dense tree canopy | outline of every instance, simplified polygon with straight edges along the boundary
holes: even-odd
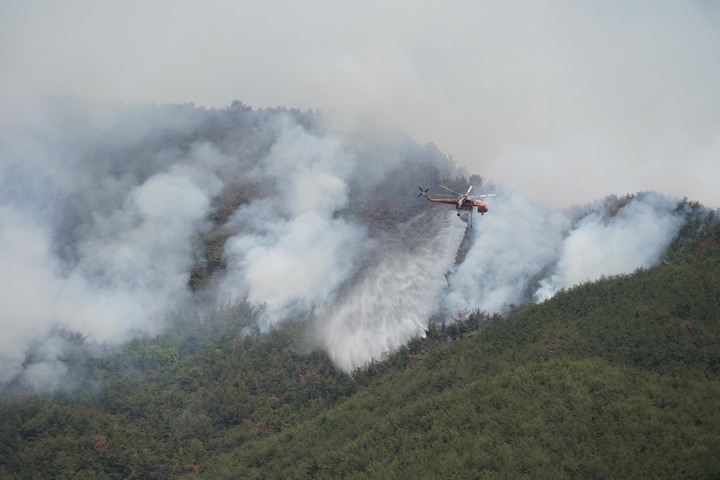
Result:
[[[243,157],[242,169],[234,164],[218,193],[212,196],[201,228],[190,235],[192,261],[183,264],[193,299],[169,314],[162,334],[138,336],[116,347],[92,344],[79,332],[54,328],[49,344],[62,343],[56,354],[42,340],[28,348],[22,368],[44,377],[54,388],[43,388],[20,375],[0,387],[0,477],[96,479],[229,478],[720,478],[720,226],[714,213],[693,202],[678,202],[684,224],[657,266],[565,289],[539,304],[518,303],[498,314],[466,309],[454,313],[454,320],[431,318],[426,335],[349,374],[339,371],[309,333],[318,325],[313,307],[295,310],[283,324],[262,332],[260,319],[268,308],[243,299],[211,307],[205,302],[219,276],[227,272],[226,242],[233,235],[232,215],[260,197],[266,204],[279,198],[274,177],[245,176],[271,149],[280,131],[268,127],[272,111],[254,111],[236,101],[227,110],[206,111],[190,106],[173,106],[167,117],[185,119],[175,131],[163,122],[153,136],[130,129],[123,134],[141,135],[143,148],[135,156],[122,135],[101,143],[90,164],[109,161],[112,177],[132,160],[141,178],[150,160],[165,163],[167,149],[192,153],[192,147],[211,141],[222,155]],[[328,226],[338,217],[361,224],[378,251],[405,252],[388,246],[410,244],[438,218],[419,214],[428,204],[417,197],[416,177],[460,191],[484,181],[479,177],[463,178],[433,145],[420,146],[399,135],[387,143],[404,147],[370,151],[362,140],[352,144],[359,163],[383,164],[386,154],[399,155],[376,182],[367,182],[368,169],[342,183],[351,200],[328,214]],[[74,215],[67,209],[55,244],[64,263],[78,262],[78,238],[96,213],[80,188]],[[614,217],[636,197],[607,200],[598,212],[582,207],[576,223],[590,215]],[[298,125],[317,133],[325,127],[318,114],[282,111]],[[472,236],[466,232],[454,262],[459,263],[468,255]],[[374,262],[373,254],[357,255],[357,262]],[[353,285],[350,278],[338,291]]]

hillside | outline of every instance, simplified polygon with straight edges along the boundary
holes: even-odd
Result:
[[[578,287],[540,305],[530,306],[504,320],[475,314],[445,336],[437,332],[364,373],[372,378],[355,395],[305,424],[233,450],[212,461],[208,472],[221,477],[240,471],[244,475],[296,477],[427,478],[715,478],[720,468],[714,452],[720,447],[718,396],[720,285],[719,228],[695,246],[697,257],[690,264],[670,265]]]
[[[284,109],[255,110],[238,102],[218,111],[187,105],[119,105],[57,100],[2,130],[0,193],[0,261],[9,280],[0,290],[0,476],[14,478],[143,478],[468,477],[608,477],[714,477],[719,471],[710,454],[717,446],[718,285],[719,231],[716,213],[696,203],[653,192],[613,196],[565,209],[550,208],[463,171],[444,153],[365,119]],[[488,214],[470,219],[417,196],[418,188],[466,190],[497,192]]]
[[[475,311],[453,325],[432,325],[426,338],[415,340],[392,355],[350,375],[337,371],[325,354],[312,350],[302,321],[284,324],[266,335],[249,334],[247,328],[263,310],[244,301],[200,318],[180,312],[174,316],[175,328],[162,335],[132,340],[116,353],[98,358],[81,337],[67,334],[76,354],[64,360],[86,369],[72,389],[53,394],[3,392],[0,419],[0,473],[6,478],[469,478],[717,478],[720,468],[716,453],[720,447],[720,415],[718,411],[720,350],[720,226],[711,220],[672,245],[665,265],[577,286],[539,304],[525,306],[504,317]]]
[[[84,338],[89,349],[112,350],[135,338],[161,336],[172,324],[177,312],[206,319],[244,300],[263,309],[243,326],[247,332],[268,332],[288,322],[303,323],[309,349],[326,352],[334,367],[348,374],[426,334],[432,319],[448,324],[476,309],[504,315],[522,305],[544,301],[575,285],[658,265],[681,230],[714,214],[704,207],[654,191],[612,196],[564,209],[550,207],[464,171],[433,144],[421,144],[366,117],[279,108],[254,110],[238,101],[223,109],[207,109],[191,105],[130,105],[59,98],[35,106],[1,129],[0,260],[10,280],[0,290],[0,314],[5,332],[0,342],[0,384],[19,385],[31,391],[54,391],[73,384],[86,367],[73,363],[78,338]],[[495,193],[487,215],[476,214],[470,229],[468,211],[456,216],[454,206],[429,203],[418,195],[418,185],[434,196],[473,189],[473,193]]]

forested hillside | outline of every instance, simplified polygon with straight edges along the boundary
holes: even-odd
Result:
[[[89,368],[74,361],[80,338],[89,350],[112,350],[135,338],[161,336],[181,315],[206,319],[244,301],[262,308],[239,333],[268,332],[286,323],[302,324],[309,348],[326,352],[335,368],[348,374],[426,334],[432,317],[448,324],[475,309],[503,315],[527,303],[541,302],[574,285],[658,265],[675,239],[695,235],[690,224],[706,221],[713,213],[704,207],[657,192],[630,193],[564,209],[553,208],[463,170],[433,144],[421,144],[366,117],[279,108],[255,110],[237,101],[219,110],[186,105],[129,105],[58,97],[28,108],[0,130],[0,262],[10,279],[0,290],[0,312],[4,328],[0,343],[0,382],[39,391],[61,390],[85,377]],[[432,204],[418,194],[418,186],[435,198],[455,192],[494,193],[487,215],[476,213],[471,229],[467,211],[456,217],[454,205]]]
[[[0,475],[4,478],[657,478],[717,478],[720,474],[720,377],[720,225],[696,206],[659,266],[578,285],[540,303],[516,307],[502,316],[478,311],[466,312],[454,323],[432,322],[424,339],[416,339],[384,359],[347,375],[335,368],[327,355],[317,350],[302,318],[282,324],[263,336],[254,328],[264,308],[244,301],[198,315],[182,310],[172,315],[173,326],[165,333],[133,339],[116,352],[99,355],[81,335],[57,331],[73,348],[64,350],[66,364],[74,365],[72,383],[46,395],[12,384],[3,389],[0,416]]]

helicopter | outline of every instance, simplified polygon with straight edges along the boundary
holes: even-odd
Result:
[[[478,213],[482,215],[488,211],[488,204],[478,199],[496,196],[493,194],[483,194],[471,196],[470,194],[474,186],[470,185],[464,194],[455,191],[441,184],[440,187],[452,193],[454,195],[444,194],[436,194],[431,197],[428,193],[430,188],[424,189],[418,185],[421,193],[417,197],[423,196],[429,201],[435,203],[440,203],[454,205],[457,211],[459,217],[461,210],[468,210],[470,213],[470,226],[472,229],[472,216],[473,208],[477,208]]]

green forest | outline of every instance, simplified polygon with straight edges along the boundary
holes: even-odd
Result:
[[[415,340],[386,358],[349,375],[338,371],[327,357],[308,343],[302,319],[283,324],[264,336],[251,328],[264,307],[243,301],[201,314],[181,310],[171,315],[172,328],[158,336],[132,339],[117,350],[98,354],[79,333],[61,332],[74,347],[63,360],[78,372],[73,384],[51,394],[23,389],[21,385],[7,385],[0,395],[0,477],[29,479],[306,478],[712,478],[720,477],[720,291],[720,225],[711,219],[688,221],[659,266],[566,289],[543,303],[519,306],[502,316],[479,311],[467,312],[455,323],[432,322],[425,338]]]

